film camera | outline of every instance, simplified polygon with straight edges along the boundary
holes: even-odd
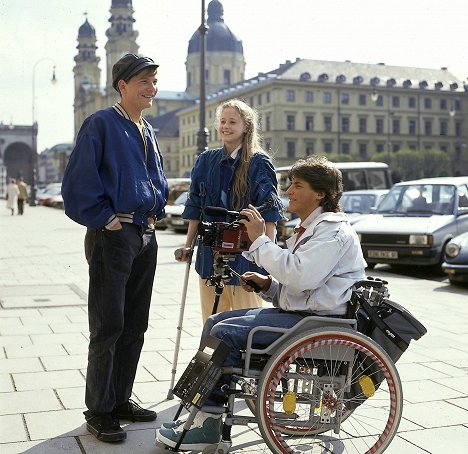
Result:
[[[232,222],[201,222],[199,225],[199,233],[204,245],[211,247],[216,252],[223,254],[239,254],[249,249],[251,242],[247,234],[245,226],[238,221],[242,218],[237,211],[230,211],[224,208],[216,207],[207,207],[203,210],[206,215],[213,216],[226,217],[230,216],[235,218]],[[256,209],[260,212],[270,209],[273,204],[273,200],[269,200]]]

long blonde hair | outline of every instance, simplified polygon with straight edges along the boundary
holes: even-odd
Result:
[[[258,121],[258,115],[255,109],[254,109],[239,99],[230,99],[219,105],[216,110],[216,120],[215,127],[219,130],[220,124],[220,120],[223,110],[227,108],[232,108],[238,111],[245,123],[246,131],[244,135],[242,148],[239,153],[239,157],[240,161],[234,176],[234,183],[232,187],[234,195],[234,209],[239,211],[242,207],[242,202],[246,194],[249,194],[249,182],[247,176],[251,159],[255,153],[266,153],[262,145],[262,139],[259,132]]]

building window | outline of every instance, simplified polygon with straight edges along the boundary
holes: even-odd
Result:
[[[428,136],[432,135],[432,121],[430,120],[425,120],[424,123],[424,133],[427,137]]]
[[[441,120],[440,123],[440,135],[446,136],[448,132],[448,122],[445,120]]]
[[[362,133],[366,133],[367,131],[367,118],[359,118],[359,132]]]
[[[313,103],[313,92],[311,91],[305,91],[305,102],[308,103]]]
[[[399,96],[392,96],[392,107],[398,108],[399,106],[400,108],[400,100]]]
[[[385,133],[384,132],[384,120],[381,118],[377,118],[376,121],[376,133],[381,134]]]
[[[308,131],[313,131],[313,116],[309,115],[305,117],[305,130]]]
[[[208,84],[209,82],[209,70],[205,70],[205,83]]]
[[[416,120],[412,119],[411,118],[408,122],[408,133],[411,135],[416,135],[416,124],[417,126]]]
[[[350,124],[349,117],[342,117],[341,120],[341,131],[344,132],[349,132],[349,126]]]
[[[348,142],[344,142],[342,143],[341,144],[341,153],[344,154],[350,154],[350,144]]]
[[[416,97],[409,97],[408,100],[408,107],[411,108],[416,108]]]
[[[258,105],[262,105],[262,96],[260,93],[257,97],[257,99]]]
[[[287,130],[291,131],[295,130],[295,116],[293,115],[287,115]]]
[[[377,143],[376,146],[376,151],[379,153],[383,152],[385,147],[383,143]]]
[[[367,98],[365,94],[360,94],[359,97],[359,105],[364,106],[365,106],[367,102]]]
[[[398,119],[393,119],[392,126],[392,133],[395,134],[400,134],[400,120]]]
[[[266,131],[270,131],[270,117],[268,114],[265,118],[265,129]]]
[[[266,94],[266,102],[269,103],[270,103],[271,99],[269,90]]]
[[[290,158],[294,158],[296,157],[295,142],[291,141],[288,141],[287,144],[287,157]]]
[[[347,93],[341,93],[340,98],[341,104],[346,105],[350,104],[349,103],[349,94]]]
[[[443,98],[441,99],[440,100],[440,110],[447,110],[447,100]]]
[[[224,71],[224,85],[230,85],[231,83],[231,71],[226,69]]]
[[[400,149],[400,144],[392,144],[392,151],[394,152],[398,152]]]
[[[331,132],[332,130],[332,117],[330,116],[324,116],[324,130],[327,132]]]
[[[333,143],[329,141],[325,141],[327,142],[324,142],[324,151],[327,153],[331,153],[333,149],[332,144]]]
[[[295,100],[295,94],[294,90],[287,90],[286,95],[286,101],[289,102],[294,102]]]
[[[424,108],[427,109],[432,109],[432,99],[430,98],[424,98]]]
[[[324,92],[323,95],[323,103],[326,104],[331,104],[332,102],[332,96],[331,92]]]
[[[378,95],[376,102],[376,106],[380,106],[379,107],[383,106],[383,97],[380,95]]]
[[[461,122],[456,122],[455,125],[455,134],[457,137],[461,137]]]
[[[456,111],[460,111],[461,109],[461,104],[460,99],[456,98],[458,99],[455,99],[455,109]]]
[[[360,143],[359,146],[359,152],[360,158],[365,159],[367,158],[367,144],[363,143]]]
[[[311,142],[307,142],[306,145],[305,152],[306,156],[309,156],[313,154],[314,152],[314,144]]]

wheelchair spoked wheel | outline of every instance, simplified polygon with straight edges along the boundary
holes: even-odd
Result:
[[[400,378],[393,362],[379,345],[366,336],[349,329],[334,328],[330,329],[315,329],[300,334],[292,338],[270,358],[259,380],[256,413],[260,431],[269,448],[275,453],[311,454],[324,452],[363,453],[381,453],[387,448],[395,435],[401,418],[403,397]]]

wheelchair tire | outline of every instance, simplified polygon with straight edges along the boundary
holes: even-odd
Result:
[[[383,453],[396,434],[401,417],[403,400],[401,382],[394,363],[382,348],[367,336],[346,328],[316,329],[304,332],[290,339],[273,354],[263,371],[258,384],[256,407],[259,429],[266,443],[273,453],[321,453],[325,450],[343,452]],[[283,399],[286,391],[292,389],[296,397],[294,410],[287,413]],[[365,369],[370,376],[362,381],[363,374],[358,375],[356,371],[361,364],[365,364]],[[350,359],[353,373],[348,379],[343,371],[348,370]],[[350,389],[355,390],[358,384],[361,396],[352,395]]]

